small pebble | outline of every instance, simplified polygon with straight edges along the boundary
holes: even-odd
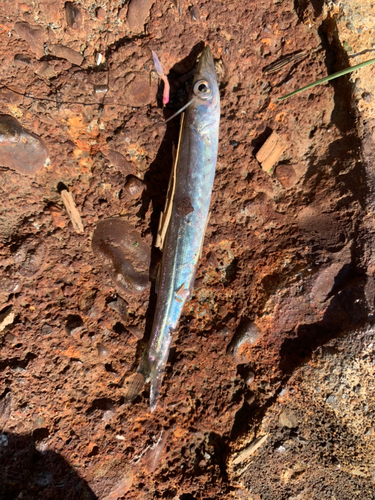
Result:
[[[116,167],[126,176],[132,173],[132,166],[128,160],[120,153],[116,151],[112,150],[108,150],[105,154],[109,161],[111,165],[115,166]]]
[[[368,92],[364,92],[362,95],[362,100],[363,98],[366,102],[370,103],[373,102],[374,98],[373,94]]]
[[[99,20],[104,20],[106,17],[106,11],[101,7],[100,7],[96,9],[96,18]]]
[[[78,52],[70,48],[60,44],[56,45],[53,45],[49,47],[50,53],[55,56],[66,60],[75,65],[79,66],[83,63],[84,57]]]
[[[220,330],[217,332],[219,336],[224,337],[225,337],[230,333],[230,329],[226,326],[224,327]]]
[[[65,328],[67,332],[68,333],[73,335],[73,334],[78,332],[83,328],[84,324],[82,318],[78,315],[69,315],[66,322]]]
[[[82,15],[79,9],[74,3],[70,2],[66,2],[65,5],[65,14],[67,25],[73,29],[77,29],[80,27],[82,20]]]
[[[276,169],[276,177],[279,181],[282,186],[286,189],[288,189],[294,186],[298,180],[297,175],[294,169],[291,165],[284,164],[280,164]]]
[[[255,376],[253,372],[249,372],[245,380],[245,381],[247,385],[251,385],[255,378]]]
[[[17,65],[22,66],[26,66],[31,65],[31,59],[27,55],[21,54],[16,54],[14,57],[14,61]]]
[[[133,334],[138,340],[142,339],[144,335],[144,333],[137,328],[133,327],[129,326],[131,327],[128,327],[129,332]]]
[[[213,267],[217,269],[219,267],[219,263],[215,252],[213,250],[211,253],[210,251],[208,255],[207,256],[207,262]]]
[[[127,319],[129,315],[128,314],[128,303],[123,299],[119,296],[116,296],[118,297],[114,300],[108,303],[108,305],[110,308],[118,313],[122,319]]]
[[[33,277],[39,273],[42,269],[44,267],[47,256],[47,252],[46,248],[44,244],[39,245],[34,247],[29,248],[21,247],[14,256],[14,261],[19,264],[19,273],[24,277],[29,278]]]
[[[0,434],[0,447],[7,447],[8,445],[8,439],[6,435],[7,434]]]
[[[250,392],[246,394],[245,399],[246,403],[249,405],[253,404],[255,400],[255,395],[252,393]]]
[[[290,429],[298,427],[298,420],[295,414],[291,411],[287,409],[280,414],[279,418],[279,422],[282,427],[290,428]]]
[[[108,410],[103,412],[102,420],[104,421],[108,421],[112,419],[115,415],[115,411],[113,410]]]
[[[41,329],[42,336],[43,335],[51,335],[53,332],[54,331],[52,326],[48,325],[49,324],[44,324]]]
[[[9,326],[13,324],[15,317],[15,313],[13,312],[11,307],[10,306],[4,313],[0,314],[0,332],[6,330]]]
[[[103,63],[104,63],[104,57],[102,53],[98,52],[95,55],[95,64],[98,66]]]
[[[94,93],[97,94],[103,94],[107,93],[109,89],[107,84],[99,84],[98,85],[94,85]]]
[[[21,284],[20,280],[15,278],[13,279],[9,277],[5,276],[0,276],[0,292],[3,292],[7,294],[16,293],[21,290]]]
[[[97,347],[97,349],[99,357],[104,357],[108,356],[110,352],[104,345],[100,344],[98,344]]]
[[[13,345],[18,343],[18,337],[15,335],[11,333],[8,333],[5,337],[6,342],[7,342]]]
[[[190,14],[191,18],[193,21],[197,21],[199,19],[200,15],[200,13],[198,7],[194,6],[190,9]]]
[[[142,193],[145,188],[145,184],[143,181],[132,175],[130,175],[127,179],[126,183],[124,187],[130,197],[135,198],[139,197]]]
[[[133,107],[141,107],[149,104],[153,101],[154,97],[151,91],[152,90],[149,79],[148,75],[137,75],[127,86],[125,89],[125,98],[127,104]]]
[[[234,336],[228,348],[228,352],[233,356],[237,364],[248,364],[251,360],[251,354],[252,346],[257,343],[261,336],[262,332],[251,320],[245,319],[241,323]]]

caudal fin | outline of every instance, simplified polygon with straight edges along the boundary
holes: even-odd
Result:
[[[164,376],[165,367],[166,365],[169,353],[169,347],[166,355],[162,361],[159,365],[155,365],[151,375],[150,399],[150,408],[151,414],[155,410],[161,389]]]
[[[130,376],[125,383],[125,399],[129,403],[135,399],[142,391],[146,383],[150,381],[151,385],[150,392],[150,409],[152,413],[156,407],[162,385],[165,368],[169,354],[171,339],[171,334],[169,330],[163,337],[163,341],[155,346],[152,342],[146,349],[137,370],[137,372]]]
[[[126,401],[130,403],[141,393],[143,389],[145,384],[145,380],[144,376],[140,373],[136,372],[127,379],[125,383],[125,394],[124,396]]]

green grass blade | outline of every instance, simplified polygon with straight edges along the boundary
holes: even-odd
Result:
[[[282,101],[297,94],[321,84],[322,84],[339,77],[352,72],[359,69],[375,63],[375,58],[368,60],[354,66],[346,68],[335,73],[327,76],[309,84],[303,87],[284,96],[278,98],[278,101]]]

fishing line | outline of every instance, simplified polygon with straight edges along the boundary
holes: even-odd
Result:
[[[187,107],[193,103],[196,98],[197,97],[193,97],[193,98],[175,113],[173,115],[163,122],[161,123],[166,123],[172,120],[173,119],[178,115],[184,111]]]

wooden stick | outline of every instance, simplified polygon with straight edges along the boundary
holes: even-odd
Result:
[[[69,217],[72,223],[74,230],[81,235],[84,231],[84,227],[79,213],[72,196],[70,192],[66,190],[62,190],[60,194],[61,194],[62,200],[67,211]]]

